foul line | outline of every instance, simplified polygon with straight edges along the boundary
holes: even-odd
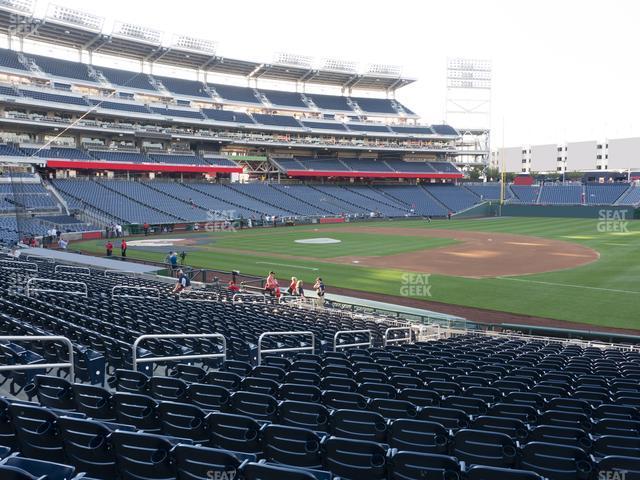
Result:
[[[256,264],[271,265],[294,268],[310,270],[315,271],[319,271],[319,268],[315,268],[302,266],[286,264],[270,262],[256,262]]]
[[[578,285],[549,282],[515,278],[507,277],[494,277],[501,280],[506,280],[522,282],[531,283],[541,284],[553,286],[565,287],[585,289],[601,291],[605,291],[619,293],[640,294],[640,291],[632,291],[616,289]]]

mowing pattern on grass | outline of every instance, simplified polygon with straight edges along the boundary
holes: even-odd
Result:
[[[366,227],[390,228],[390,235],[397,237],[397,245],[406,244],[407,239],[397,235],[398,229],[438,229],[515,234],[573,242],[596,250],[601,255],[598,261],[572,269],[519,277],[474,279],[441,275],[430,275],[430,300],[528,315],[623,328],[640,328],[637,318],[640,305],[640,222],[630,222],[625,233],[599,232],[596,219],[505,218],[456,221],[435,221],[430,224],[418,221],[366,223]],[[190,265],[228,270],[237,269],[244,273],[261,275],[274,268],[281,280],[296,275],[308,283],[320,273],[330,290],[332,286],[400,296],[406,272],[396,268],[375,268],[352,264],[327,264],[325,259],[337,256],[333,253],[313,258],[308,249],[314,246],[294,244],[291,238],[328,236],[343,239],[341,244],[316,246],[321,249],[350,247],[358,255],[391,255],[399,252],[371,246],[377,242],[366,235],[356,235],[356,245],[336,233],[339,228],[332,226],[304,227],[276,230],[261,230],[233,233],[212,234],[216,242],[212,250],[190,251],[187,261]],[[157,261],[163,259],[163,254],[131,248],[127,255],[137,258]],[[103,255],[104,249],[102,241],[88,241],[73,247]],[[251,250],[262,253],[252,255],[238,246],[246,243],[251,244]],[[300,246],[306,253],[292,252],[290,244]],[[224,249],[220,246],[224,240],[234,248]],[[284,248],[286,260],[279,256]],[[289,236],[288,240],[281,240],[281,235]],[[422,245],[416,250],[429,248]],[[281,265],[268,265],[264,262]]]

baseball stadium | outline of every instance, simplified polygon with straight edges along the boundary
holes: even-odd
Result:
[[[446,120],[430,123],[403,92],[421,83],[395,65],[282,53],[267,61],[221,54],[216,41],[167,31],[99,16],[88,1],[83,10],[34,0],[0,0],[0,480],[640,480],[640,247],[640,138],[497,148],[491,121],[492,61],[453,57],[446,61]],[[462,114],[484,115],[485,124],[464,123]]]

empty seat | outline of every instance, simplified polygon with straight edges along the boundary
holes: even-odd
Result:
[[[323,405],[310,403],[284,400],[280,405],[278,409],[278,419],[280,424],[287,425],[319,431],[326,431],[328,428],[329,412]]]
[[[330,437],[323,444],[325,454],[323,459],[324,467],[336,475],[347,480],[357,480],[361,479],[374,480],[382,480],[386,478],[387,472],[387,464],[386,451],[383,446],[377,443],[367,441]]]
[[[280,384],[278,391],[278,398],[282,400],[289,400],[316,403],[320,403],[322,396],[322,392],[318,387],[311,385],[304,385],[289,383]]]
[[[148,382],[148,390],[150,395],[157,400],[181,402],[186,401],[187,393],[187,384],[182,380],[176,378],[168,377],[152,376]]]
[[[422,453],[403,451],[399,451],[390,459],[389,476],[389,480],[417,480],[433,478],[444,479],[456,479],[461,477],[460,465],[456,458],[450,456],[434,454]]]
[[[177,473],[177,480],[195,480],[215,478],[235,478],[242,461],[233,453],[225,450],[181,444],[177,444],[171,451]]]
[[[251,462],[243,465],[240,473],[243,480],[317,480],[313,473],[297,468],[271,464]]]
[[[174,480],[176,476],[170,452],[174,445],[165,437],[144,433],[115,431],[111,436],[111,441],[114,450],[119,473],[124,480]]]
[[[408,419],[397,419],[390,423],[388,428],[387,441],[391,448],[415,452],[444,454],[448,452],[449,442],[449,436],[448,432],[441,424],[433,422]]]
[[[82,413],[91,418],[103,420],[116,421],[116,415],[110,392],[103,388],[97,386],[74,383],[72,386],[77,411]]]
[[[46,407],[64,410],[75,410],[76,406],[72,387],[71,383],[64,379],[52,376],[36,375],[34,378],[34,384],[38,401],[42,407]]]
[[[65,458],[62,440],[57,425],[58,417],[48,409],[36,406],[16,403],[9,406],[10,419],[13,424],[20,451],[26,456],[48,461],[55,462]]]
[[[263,454],[268,461],[302,467],[321,469],[322,463],[322,453],[320,443],[320,438],[317,434],[310,430],[280,425],[266,425],[261,431],[262,436]]]
[[[383,416],[377,413],[368,411],[352,410],[341,409],[333,411],[330,416],[330,433],[336,437],[353,438],[381,442],[386,441],[387,429],[387,423]]]
[[[467,427],[469,423],[469,419],[465,412],[461,410],[438,407],[425,407],[418,413],[418,419],[436,422],[442,424],[445,428],[458,429]]]
[[[417,406],[423,407],[428,406],[439,406],[441,401],[440,395],[436,392],[432,390],[424,389],[405,388],[400,391],[397,399],[409,401]]]
[[[483,465],[499,467],[511,467],[515,465],[517,460],[517,453],[516,444],[514,440],[506,434],[480,430],[462,429],[454,434],[451,453],[464,462],[469,465]]]
[[[276,417],[278,404],[274,397],[264,394],[240,391],[232,394],[230,399],[229,408],[233,413],[249,416],[256,419],[267,421],[274,421]]]
[[[367,408],[368,403],[368,399],[359,393],[328,390],[322,393],[322,403],[329,408],[339,409],[362,410]]]
[[[188,404],[172,402],[160,402],[156,410],[159,417],[161,432],[166,435],[183,438],[187,438],[199,443],[208,444],[209,440],[209,435],[205,412],[196,406]]]
[[[470,423],[470,428],[477,430],[483,430],[503,433],[506,434],[512,438],[521,441],[526,440],[529,434],[526,424],[520,420],[512,418],[508,418],[488,416],[478,416]]]
[[[373,398],[368,405],[369,410],[376,412],[389,419],[406,418],[416,418],[418,413],[417,407],[413,404],[407,401],[401,400]]]
[[[114,407],[115,407],[117,422],[134,426],[139,429],[149,432],[160,433],[160,425],[156,410],[156,401],[149,396],[129,393],[116,392],[113,396]]]
[[[539,474],[552,480],[585,480],[590,478],[593,470],[593,465],[588,455],[582,450],[578,448],[570,446],[558,444],[538,442],[529,442],[521,448],[521,459],[519,463],[519,467],[526,470],[531,470]]]
[[[598,479],[613,479],[636,480],[640,479],[640,458],[628,456],[608,456],[603,459],[597,464],[596,473]]]
[[[188,399],[190,403],[204,410],[224,410],[229,407],[231,392],[224,387],[217,385],[201,384],[195,383],[188,386]]]
[[[610,455],[625,456],[640,456],[640,437],[628,437],[612,435],[604,435],[597,438],[593,443],[593,447],[592,451],[595,456],[600,457],[605,457]]]
[[[530,471],[483,466],[473,466],[465,471],[466,480],[545,480],[541,476],[536,473]]]
[[[89,477],[93,476],[97,478],[118,478],[115,456],[107,437],[113,432],[103,424],[92,420],[61,417],[58,421],[65,452],[68,462],[76,467],[80,471],[85,472]]]
[[[537,441],[549,443],[556,443],[564,445],[568,445],[580,448],[586,451],[591,451],[592,442],[587,432],[578,428],[572,427],[565,427],[554,425],[540,425],[533,428],[530,432],[529,439],[532,441]]]
[[[242,415],[238,415],[214,412],[206,417],[210,433],[210,442],[212,446],[235,451],[250,453],[256,453],[261,451],[261,447],[259,436],[260,424],[252,418]]]

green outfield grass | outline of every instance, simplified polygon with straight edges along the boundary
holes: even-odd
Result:
[[[206,239],[187,254],[187,263],[194,266],[227,270],[235,269],[247,274],[265,275],[269,270],[275,270],[281,280],[294,275],[311,283],[317,274],[322,276],[329,288],[333,286],[401,296],[404,271],[328,263],[328,259],[338,256],[381,256],[438,247],[453,243],[451,239],[394,236],[394,229],[404,228],[465,230],[521,234],[570,241],[592,247],[600,253],[600,259],[588,265],[568,270],[516,277],[472,279],[432,274],[429,300],[612,327],[640,328],[638,313],[640,309],[640,222],[628,222],[628,232],[600,232],[597,219],[517,218],[491,219],[435,221],[430,224],[415,220],[369,223],[365,226],[389,227],[389,234],[364,234],[334,231],[322,235],[323,226],[307,226],[265,230],[261,229],[226,232],[169,235],[183,239],[187,235]],[[128,256],[163,262],[166,252],[130,246]],[[298,245],[293,240],[320,236],[340,239],[343,243],[324,245]],[[75,243],[72,247],[98,254],[104,253],[103,240]],[[340,226],[330,225],[332,230]]]

